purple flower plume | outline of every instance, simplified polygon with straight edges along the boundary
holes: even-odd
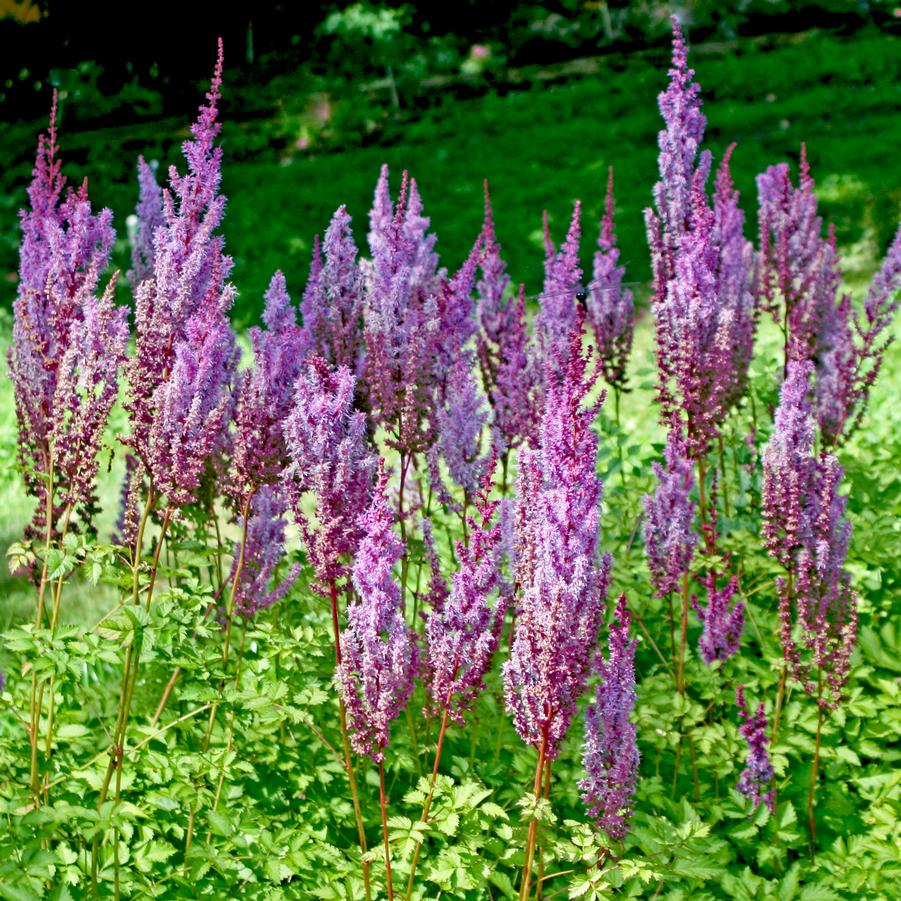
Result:
[[[284,422],[284,436],[291,462],[283,474],[286,494],[302,532],[308,556],[317,580],[317,590],[328,596],[329,585],[349,574],[349,562],[364,534],[365,528],[359,513],[369,505],[375,461],[367,445],[365,415],[352,409],[356,379],[347,367],[341,366],[334,370],[320,356],[307,359],[296,383],[292,409]],[[315,496],[315,515],[311,518],[305,510],[304,496],[309,493]]]
[[[170,452],[160,447],[150,448],[150,442],[180,430],[187,442],[198,436],[205,447],[183,447],[179,452],[192,456],[191,473],[166,475],[164,462],[157,472],[184,499],[177,483],[195,484],[194,462],[203,467],[203,455],[221,442],[222,435],[207,434],[214,421],[203,415],[206,426],[192,436],[201,408],[207,412],[220,406],[224,385],[232,381],[232,373],[223,374],[221,366],[235,366],[234,340],[225,315],[235,290],[226,282],[233,262],[223,251],[224,238],[216,232],[224,213],[225,197],[219,193],[222,151],[213,144],[221,126],[217,122],[222,70],[222,43],[207,100],[191,130],[193,138],[182,145],[189,171],[181,177],[173,165],[169,173],[169,187],[163,191],[163,219],[153,232],[153,271],[135,287],[136,349],[128,368],[129,393],[125,405],[131,419],[132,433],[126,442],[145,467],[153,469],[152,456],[165,458]],[[191,425],[177,421],[190,415]],[[228,417],[222,417],[218,424],[224,428]],[[191,386],[175,383],[188,378]]]
[[[827,454],[813,455],[814,423],[808,396],[811,362],[789,363],[787,378],[782,387],[780,405],[776,412],[774,433],[764,452],[763,517],[763,538],[768,551],[786,568],[787,576],[779,579],[781,634],[784,657],[792,673],[809,694],[818,690],[811,669],[816,667],[823,675],[829,695],[820,702],[830,708],[838,705],[849,670],[857,629],[857,599],[844,568],[852,529],[845,517],[846,500],[838,491],[843,472],[835,457]]]
[[[490,667],[503,627],[509,592],[501,576],[501,524],[494,521],[498,502],[489,502],[488,496],[493,484],[489,474],[476,499],[477,517],[472,519],[469,546],[457,541],[456,550],[459,567],[453,576],[451,593],[439,609],[428,615],[425,628],[427,651],[428,688],[435,711],[446,711],[454,722],[464,724],[464,715],[484,688],[484,677]],[[499,594],[493,606],[489,606],[489,598],[495,591]]]
[[[554,360],[555,351],[566,348],[573,330],[577,328],[579,315],[576,294],[582,290],[582,270],[579,262],[581,202],[577,201],[574,206],[571,222],[564,243],[557,249],[551,239],[546,210],[543,219],[546,251],[544,266],[545,273],[543,290],[539,298],[539,311],[536,317],[535,328],[545,363]]]
[[[841,279],[840,261],[832,226],[823,235],[823,222],[819,214],[810,169],[803,144],[798,187],[792,184],[788,163],[771,166],[757,178],[760,205],[759,218],[761,249],[759,288],[763,304],[785,331],[786,360],[810,360],[814,365],[816,414],[825,448],[840,445],[859,427],[873,385],[892,337],[885,335],[898,308],[898,293],[901,288],[901,228],[897,233],[881,267],[871,283],[861,312],[856,310],[848,293],[840,293]]]
[[[57,416],[74,409],[83,390],[106,397],[104,389],[111,368],[118,369],[122,342],[114,343],[106,352],[96,346],[96,335],[107,330],[118,337],[125,313],[115,313],[110,296],[99,300],[94,296],[101,275],[107,266],[114,237],[109,209],[94,215],[87,193],[87,183],[63,196],[65,183],[57,153],[55,93],[48,134],[40,136],[31,185],[28,190],[30,208],[21,212],[22,235],[17,296],[13,306],[14,319],[12,341],[8,356],[18,424],[18,459],[23,468],[26,490],[37,502],[36,512],[26,534],[38,536],[46,531],[47,476],[54,464],[53,436]],[[91,411],[83,411],[80,426],[88,432],[102,432],[108,410],[102,414],[103,424],[98,419],[106,403],[95,396]],[[65,453],[87,458],[96,453],[96,440],[83,431],[78,440],[95,443],[76,450],[77,439],[73,436]],[[61,484],[67,475],[61,472],[54,474],[55,487],[82,497],[87,485],[79,475],[80,486]],[[84,340],[92,345],[79,348],[74,343]],[[53,521],[61,510],[54,501]],[[75,476],[76,466],[67,473]]]
[[[578,784],[588,813],[612,840],[622,840],[629,831],[639,767],[639,753],[636,742],[636,726],[629,720],[636,701],[634,658],[636,643],[629,635],[631,621],[624,593],[616,605],[616,623],[610,626],[607,660],[598,652],[596,666],[601,679],[596,691],[595,702],[585,710],[585,735],[582,760],[586,775]]]
[[[132,242],[132,269],[127,276],[133,288],[153,273],[154,265],[154,244],[156,227],[164,225],[163,192],[156,179],[154,169],[139,155],[138,162],[138,174],[139,198],[135,213],[137,223]]]
[[[658,597],[663,597],[679,589],[683,576],[689,571],[697,540],[693,524],[695,506],[691,496],[695,483],[693,466],[678,438],[671,434],[665,450],[666,465],[652,464],[657,481],[656,492],[643,498],[645,516],[644,529],[646,552],[653,586]]]
[[[232,476],[228,489],[238,500],[244,499],[261,485],[278,483],[282,471],[289,462],[281,425],[294,405],[294,388],[307,352],[307,336],[298,325],[282,272],[276,271],[265,294],[264,329],[254,327],[249,331],[254,353],[254,365],[240,375],[235,412],[235,431],[232,456]]]
[[[673,17],[674,41],[670,85],[658,101],[666,126],[659,135],[661,179],[654,188],[655,210],[645,210],[648,239],[652,254],[658,370],[658,395],[665,424],[685,432],[688,453],[694,460],[706,454],[731,406],[739,400],[745,387],[756,318],[751,281],[753,254],[742,234],[743,217],[729,176],[727,152],[718,176],[712,207],[705,192],[712,162],[708,151],[697,154],[706,122],[700,111],[699,86],[691,81],[694,74],[687,66],[686,47],[677,22]]]
[[[299,564],[293,565],[284,578],[273,588],[269,588],[284,551],[286,521],[284,517],[286,506],[275,487],[265,485],[258,490],[252,500],[243,560],[235,597],[235,611],[244,618],[251,618],[259,611],[271,607],[288,592],[298,577],[300,570]],[[241,547],[239,543],[235,548],[235,555],[230,579],[235,579]]]
[[[437,441],[434,447],[446,464],[452,481],[463,490],[467,497],[474,497],[483,479],[490,454],[482,452],[482,432],[488,420],[488,412],[478,389],[475,377],[469,367],[467,358],[463,357],[453,367],[447,387],[445,404],[437,413]]]
[[[606,197],[597,250],[593,260],[593,278],[589,285],[589,296],[587,302],[587,313],[594,335],[604,380],[610,385],[622,389],[626,383],[626,371],[632,346],[635,312],[632,292],[621,285],[625,269],[618,264],[620,252],[616,244],[614,224],[613,168],[610,167]]]
[[[357,260],[358,252],[350,226],[351,218],[343,204],[335,213],[327,230],[321,249],[318,239],[314,242],[313,259],[309,279],[301,305],[303,325],[309,337],[313,352],[321,356],[334,366],[345,365],[357,376],[361,371],[363,350],[363,279]]]
[[[117,398],[119,371],[125,360],[128,337],[127,309],[115,307],[113,280],[99,298],[89,292],[80,304],[83,318],[73,324],[70,343],[59,364],[56,389],[53,400],[51,443],[55,477],[63,487],[57,496],[59,504],[86,509],[92,508],[96,501],[95,492],[101,442],[111,409]]]
[[[712,665],[716,660],[725,661],[738,652],[745,621],[744,603],[740,600],[732,604],[733,599],[738,590],[738,579],[733,575],[723,589],[717,590],[715,573],[711,570],[702,581],[707,592],[707,603],[705,608],[701,606],[696,596],[692,597],[692,605],[703,625],[703,631],[699,641],[699,648],[702,658],[707,665]]]
[[[601,401],[585,406],[585,400],[597,382],[598,372],[589,368],[589,356],[582,354],[582,328],[573,332],[568,348],[557,354],[556,365],[548,364],[545,371],[545,393],[538,448],[520,451],[517,588],[519,592],[516,626],[510,657],[503,669],[505,701],[521,739],[526,743],[543,749],[554,760],[585,686],[597,640],[612,563],[608,554],[599,557],[599,512],[603,486],[596,472],[597,437],[592,429]]]
[[[774,791],[772,785],[775,774],[767,749],[769,742],[766,734],[767,720],[762,701],[758,706],[755,713],[751,715],[745,700],[743,685],[738,685],[736,693],[736,701],[742,722],[739,731],[748,746],[745,768],[740,775],[737,787],[738,791],[752,801],[755,810],[763,802],[772,813],[774,808]]]
[[[401,608],[401,590],[393,575],[393,568],[404,554],[404,545],[392,532],[393,514],[386,495],[387,474],[382,468],[369,508],[359,517],[359,530],[364,536],[357,551],[353,568],[353,583],[360,602],[349,605],[347,612],[347,625],[340,637],[341,656],[336,671],[336,679],[346,706],[351,745],[358,755],[369,755],[376,763],[384,760],[384,750],[389,744],[391,723],[404,708],[413,690],[418,666],[418,652],[412,632],[405,623]]]

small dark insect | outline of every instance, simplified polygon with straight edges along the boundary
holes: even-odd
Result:
[[[575,300],[581,305],[584,310],[586,307],[586,302],[588,297],[588,293],[583,289],[579,289],[575,294]]]

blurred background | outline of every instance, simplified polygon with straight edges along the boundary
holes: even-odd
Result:
[[[19,209],[24,203],[38,133],[45,125],[53,88],[59,90],[63,170],[74,183],[88,176],[93,203],[114,208],[119,236],[117,264],[128,267],[125,221],[137,198],[133,164],[139,152],[164,168],[180,161],[179,149],[213,70],[218,35],[225,43],[223,118],[224,183],[229,205],[224,230],[240,294],[234,313],[239,324],[256,318],[271,271],[282,267],[295,297],[302,292],[312,241],[340,203],[348,204],[359,244],[365,248],[366,217],[380,164],[390,163],[396,187],[403,167],[416,176],[447,267],[457,267],[476,238],[482,218],[482,179],[489,178],[498,230],[512,273],[534,295],[541,287],[541,213],[547,208],[555,239],[562,239],[575,198],[584,200],[583,265],[589,265],[609,165],[616,168],[618,227],[629,280],[642,285],[650,278],[642,218],[656,175],[657,94],[666,86],[671,12],[685,24],[708,118],[707,144],[719,158],[730,142],[738,142],[732,165],[748,213],[747,234],[755,231],[755,175],[772,162],[796,159],[805,140],[823,211],[836,225],[849,281],[868,276],[901,217],[901,2],[880,0],[699,0],[683,3],[582,0],[524,3],[465,0],[442,4],[253,2],[233,4],[160,0],[142,8],[138,27],[133,6],[116,2],[0,0],[0,280],[0,307],[8,308],[15,291]]]

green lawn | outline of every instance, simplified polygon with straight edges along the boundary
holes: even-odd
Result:
[[[637,54],[605,56],[600,76],[463,101],[435,97],[434,106],[394,143],[284,159],[229,160],[230,147],[245,146],[251,125],[229,122],[227,75],[224,111],[225,190],[230,202],[224,230],[236,263],[234,278],[241,292],[235,315],[242,323],[255,316],[272,270],[282,267],[296,296],[302,289],[313,234],[325,227],[334,208],[345,202],[356,222],[359,242],[365,244],[366,215],[381,162],[390,163],[397,183],[404,166],[417,177],[447,267],[457,267],[477,235],[481,217],[481,180],[490,179],[500,236],[515,277],[536,294],[541,284],[541,211],[548,208],[555,237],[563,234],[575,197],[588,207],[583,258],[588,265],[608,167],[615,165],[621,242],[629,280],[646,283],[649,273],[642,215],[656,177],[656,134],[661,124],[655,98],[666,82],[667,57],[661,48]],[[841,39],[821,32],[796,36],[767,51],[750,42],[700,49],[691,56],[702,86],[708,123],[708,144],[718,158],[729,143],[738,142],[732,166],[747,207],[754,210],[754,176],[772,162],[796,158],[801,141],[806,141],[824,215],[835,222],[849,277],[868,274],[893,233],[901,212],[901,174],[895,158],[901,135],[901,43],[897,37],[872,30]],[[141,149],[165,162],[178,161],[178,135],[171,121],[134,127],[63,135],[63,150],[73,179],[88,173],[95,201],[113,206],[121,234],[134,200],[132,160]],[[14,209],[22,203],[33,134],[19,125],[10,130],[3,153],[7,192],[0,208],[5,220],[0,269],[15,269]],[[125,244],[120,242],[121,265],[127,265]],[[757,228],[750,212],[747,233]]]

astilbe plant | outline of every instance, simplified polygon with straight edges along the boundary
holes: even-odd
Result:
[[[723,588],[717,589],[716,573],[711,569],[702,580],[707,596],[707,605],[702,607],[696,595],[692,600],[692,605],[703,626],[702,634],[699,640],[699,650],[702,658],[706,664],[711,665],[717,661],[724,661],[738,653],[745,622],[744,602],[740,600],[732,602],[739,588],[737,576],[731,576]]]
[[[558,250],[551,237],[547,213],[545,210],[543,220],[545,245],[544,284],[539,300],[539,310],[535,319],[535,330],[544,367],[552,362],[557,352],[566,347],[579,319],[577,295],[582,296],[582,271],[579,261],[579,254],[581,231],[581,203],[576,201],[568,230],[564,241]]]
[[[121,355],[121,342],[114,342],[107,351],[94,345],[78,349],[75,342],[95,338],[98,331],[121,332],[124,313],[115,313],[109,295],[99,300],[94,296],[102,273],[107,266],[114,237],[109,209],[94,215],[87,192],[87,183],[65,194],[65,181],[58,156],[55,94],[48,133],[40,136],[33,175],[28,191],[30,209],[20,212],[22,235],[17,296],[13,304],[13,333],[8,358],[18,424],[18,459],[23,470],[26,490],[38,503],[27,533],[31,538],[55,533],[63,494],[74,493],[73,499],[84,500],[86,485],[70,486],[62,483],[67,474],[55,471],[54,430],[60,435],[57,418],[78,405],[78,395],[71,394],[78,378],[114,379]],[[97,451],[96,441],[105,423],[108,407],[102,417],[103,423],[96,421],[106,403],[102,402],[82,418],[82,427],[93,417],[94,446],[79,449],[85,460]],[[94,368],[93,376],[75,373],[83,364]],[[69,477],[78,473],[78,464],[70,458]],[[85,325],[86,312],[93,320]]]
[[[412,693],[419,664],[419,654],[413,633],[404,620],[400,587],[393,575],[393,569],[404,554],[404,543],[391,531],[394,518],[387,496],[387,473],[382,464],[370,506],[360,517],[359,527],[364,536],[356,552],[353,568],[353,584],[359,600],[347,609],[347,625],[340,635],[340,657],[336,670],[336,679],[346,708],[351,745],[357,754],[371,757],[379,765],[380,793],[388,894],[393,895],[387,820],[384,769],[385,749],[389,746],[391,723],[405,707]]]
[[[886,333],[898,308],[898,294],[901,289],[901,227],[897,232],[883,262],[868,289],[862,311],[856,309],[849,293],[842,293],[840,260],[832,225],[824,237],[806,151],[802,145],[798,187],[793,186],[788,163],[773,165],[758,177],[761,259],[759,289],[766,307],[783,329],[785,345],[785,377],[790,360],[810,360],[814,365],[815,411],[824,447],[841,446],[861,424],[872,386],[878,375],[886,350],[894,338]]]
[[[737,785],[738,791],[752,802],[754,811],[763,802],[770,812],[774,812],[775,794],[773,787],[775,772],[769,757],[767,746],[769,742],[766,731],[768,725],[763,702],[760,702],[754,714],[751,714],[746,702],[743,685],[737,685],[736,702],[742,723],[738,729],[747,744],[748,750],[745,766],[740,775]]]
[[[627,367],[633,340],[635,311],[632,291],[623,287],[624,266],[619,265],[620,251],[616,243],[614,216],[613,167],[610,166],[604,213],[601,224],[597,250],[593,258],[593,275],[588,287],[587,317],[593,333],[604,381],[614,389],[618,415],[619,396],[627,383]]]
[[[604,398],[587,405],[586,399],[595,386],[599,374],[582,348],[582,321],[564,349],[557,351],[555,363],[546,364],[539,447],[522,449],[519,458],[519,548],[516,621],[510,657],[503,667],[504,699],[520,738],[538,751],[534,788],[536,799],[542,792],[546,763],[556,758],[588,676],[602,618],[611,565],[609,553],[599,557],[599,518],[603,484],[596,474],[597,437],[591,428]],[[527,897],[538,823],[533,819],[529,828],[523,877],[523,897]]]
[[[138,173],[139,198],[135,211],[135,229],[131,242],[132,268],[128,274],[129,280],[133,288],[153,273],[154,266],[154,240],[157,227],[164,225],[163,192],[158,182],[153,168],[144,160],[143,156],[139,156],[137,169]]]
[[[234,601],[234,609],[237,614],[246,619],[271,606],[284,597],[294,584],[300,572],[300,564],[292,565],[285,576],[277,585],[270,587],[284,554],[286,519],[286,505],[276,488],[270,485],[264,485],[254,495],[251,504],[246,536],[242,542],[235,547],[233,564],[230,578],[237,583]]]
[[[283,274],[278,270],[273,276],[265,296],[263,319],[265,328],[254,327],[249,330],[254,356],[253,365],[239,376],[235,405],[233,451],[231,459],[231,474],[226,488],[239,504],[245,504],[260,486],[277,484],[289,461],[282,425],[295,403],[295,385],[309,347],[307,336],[298,324]]]
[[[333,366],[345,365],[357,376],[361,373],[363,362],[363,280],[357,258],[358,252],[351,228],[351,218],[343,204],[334,214],[321,245],[317,236],[314,245],[310,274],[301,305],[302,320],[312,351],[325,359]]]
[[[637,640],[630,640],[631,619],[625,596],[621,595],[615,610],[616,622],[609,627],[607,660],[599,651],[595,665],[601,680],[596,690],[595,701],[585,711],[585,734],[582,761],[586,774],[579,784],[588,813],[612,840],[621,841],[629,832],[639,768],[639,753],[636,740],[636,726],[629,720],[636,702],[634,656]]]
[[[235,290],[226,282],[233,262],[224,252],[224,239],[217,231],[224,213],[225,197],[219,193],[222,151],[214,143],[221,127],[217,121],[222,71],[222,43],[207,100],[191,130],[193,138],[182,145],[189,171],[182,177],[173,165],[169,173],[169,187],[163,190],[163,219],[153,230],[153,271],[135,286],[135,351],[128,368],[129,391],[125,404],[133,430],[125,442],[141,462],[132,479],[126,534],[135,534],[136,501],[145,472],[150,474],[156,492],[171,492],[170,503],[181,504],[192,501],[213,448],[221,449],[230,411],[229,400],[237,357],[227,315]],[[178,441],[177,450],[166,446],[168,441]]]
[[[695,72],[688,68],[685,42],[674,17],[673,63],[669,86],[658,101],[666,127],[659,133],[659,167],[661,179],[654,188],[655,210],[646,210],[645,215],[654,279],[653,307],[657,342],[658,395],[665,425],[683,431],[690,458],[701,462],[719,433],[722,421],[743,392],[752,349],[755,317],[751,278],[752,250],[741,234],[743,219],[728,173],[728,153],[721,166],[713,206],[707,198],[706,185],[713,160],[707,150],[698,155],[706,121],[700,109],[699,86],[691,81]]]
[[[509,453],[535,434],[537,381],[534,354],[528,334],[524,290],[521,286],[516,296],[509,293],[510,281],[496,235],[487,181],[485,187],[485,216],[482,234],[481,276],[476,285],[477,300],[476,317],[478,322],[477,351],[484,386],[493,414],[492,426],[496,437],[503,445],[502,466],[506,468]],[[505,480],[501,487],[505,491]]]

